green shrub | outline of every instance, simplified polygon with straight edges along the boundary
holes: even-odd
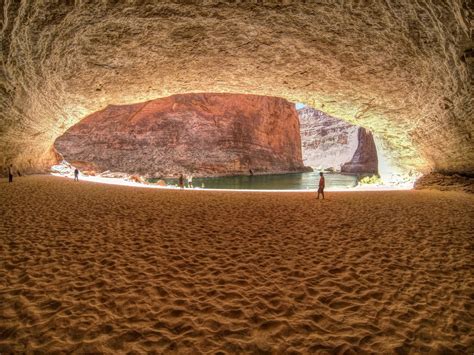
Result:
[[[371,176],[365,176],[359,179],[359,183],[362,184],[382,184],[382,182],[381,178],[377,175],[373,175]]]

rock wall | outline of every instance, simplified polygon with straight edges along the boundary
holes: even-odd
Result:
[[[341,172],[346,173],[365,173],[378,174],[378,160],[376,146],[371,132],[367,131],[365,128],[359,127],[358,130],[358,145],[356,150],[351,160],[343,165],[341,168]]]
[[[304,170],[302,159],[298,116],[293,104],[281,98],[247,95],[217,94],[186,94],[173,96],[132,105],[110,106],[85,118],[56,140],[55,147],[68,162],[82,169],[102,172],[107,170],[152,176],[175,176],[180,173],[192,173],[197,176],[248,174],[250,169],[255,173],[273,173],[294,172]]]
[[[358,127],[336,118],[330,116],[318,110],[308,107],[306,107],[297,111],[300,121],[301,138],[303,159],[304,164],[319,169],[331,169],[336,171],[340,171],[342,165],[351,160],[358,146],[358,136],[357,138]]]
[[[50,149],[55,139],[84,117],[111,104],[129,104],[180,93],[199,92],[225,92],[275,96],[321,108],[326,113],[367,128],[383,141],[394,161],[402,167],[419,171],[474,172],[474,110],[471,80],[474,66],[472,43],[472,6],[465,0],[316,1],[312,2],[292,1],[232,2],[209,0],[204,2],[182,1],[81,1],[3,0],[0,16],[0,164],[12,163],[23,170],[40,171],[49,167],[52,157]]]
[[[431,173],[423,176],[416,181],[414,188],[419,190],[428,189],[434,189],[444,191],[456,191],[465,192],[469,193],[474,194],[474,176],[464,176],[457,174],[449,175],[437,173]]]
[[[344,121],[330,116],[318,110],[308,107],[298,110],[300,122],[303,160],[305,165],[321,169],[329,169],[351,173],[371,173],[376,174],[378,162],[377,153],[372,135],[363,128],[348,123]]]

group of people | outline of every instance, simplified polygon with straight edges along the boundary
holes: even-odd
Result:
[[[185,179],[183,175],[184,174],[180,174],[178,181],[179,188],[184,189],[184,181]],[[187,177],[188,185],[189,188],[193,188],[193,183],[192,181],[193,177],[192,175],[188,175]]]
[[[317,194],[317,199],[319,199],[321,194],[323,200],[324,198],[325,179],[322,172],[320,172],[320,176]],[[13,177],[14,171],[13,166],[14,165],[10,164],[7,169],[8,171],[8,179],[9,183],[13,183]],[[183,174],[180,174],[179,178],[178,179],[178,184],[179,188],[184,189],[185,179]],[[189,188],[193,188],[193,176],[188,174],[187,178],[188,186]],[[74,181],[79,181],[79,170],[75,167],[74,174]],[[19,172],[17,172],[19,176],[21,176]]]
[[[11,183],[13,182],[14,173],[14,169],[13,164],[10,164],[7,168],[8,182]],[[76,168],[74,171],[74,179],[75,181],[79,181],[79,170]],[[16,171],[16,172],[19,177],[21,176],[21,174],[19,170]]]

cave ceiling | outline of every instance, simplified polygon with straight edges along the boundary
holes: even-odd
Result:
[[[228,92],[276,96],[308,104],[329,114],[368,128],[381,138],[401,166],[419,171],[474,172],[472,79],[473,75],[472,24],[472,2],[459,0],[314,1],[309,3],[286,1],[264,1],[260,4],[211,1],[194,2],[124,1],[35,1],[2,0],[1,4],[0,135],[0,164],[13,163],[25,169],[41,171],[54,160],[51,148],[55,139],[85,116],[110,104],[129,104],[180,93],[201,92]]]

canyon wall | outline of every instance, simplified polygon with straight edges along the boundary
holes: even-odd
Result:
[[[359,127],[358,132],[357,138],[358,144],[357,148],[351,160],[343,165],[341,168],[341,172],[346,173],[365,173],[378,174],[378,160],[376,146],[371,132],[367,131],[365,128]]]
[[[154,100],[132,105],[112,105],[87,117],[56,140],[54,146],[68,162],[82,170],[92,170],[100,173],[106,170],[151,176],[175,176],[180,173],[202,176],[249,174],[250,169],[255,173],[272,173],[295,172],[304,170],[302,159],[298,116],[293,104],[281,98],[246,95],[218,94],[183,94]]]
[[[320,169],[328,169],[350,173],[368,173],[377,174],[378,159],[374,141],[371,133],[361,127],[356,126],[339,119],[330,116],[318,110],[306,106],[305,108],[298,110],[300,122],[303,160],[304,164],[313,167]]]

